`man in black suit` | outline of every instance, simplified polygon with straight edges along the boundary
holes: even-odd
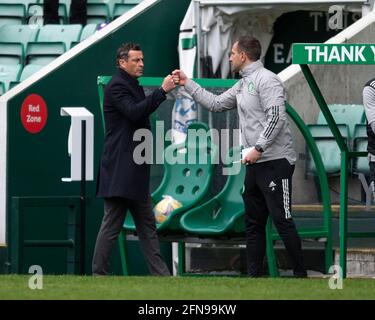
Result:
[[[126,212],[128,208],[133,217],[143,253],[146,259],[149,271],[153,275],[171,275],[160,254],[160,249],[153,212],[149,188],[150,168],[149,164],[136,164],[133,157],[133,152],[139,142],[133,141],[133,135],[137,129],[150,129],[149,117],[166,98],[166,93],[174,89],[175,85],[170,75],[165,78],[160,88],[154,90],[150,95],[146,96],[137,79],[142,76],[144,67],[143,54],[139,45],[131,43],[121,45],[117,52],[117,60],[118,70],[104,90],[104,114],[106,131],[103,150],[97,184],[97,197],[104,197],[104,215],[96,243],[92,265],[92,271],[94,275],[105,275],[109,273],[109,259],[112,248],[123,226]]]

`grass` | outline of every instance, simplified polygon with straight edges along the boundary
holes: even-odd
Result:
[[[315,299],[319,300],[336,299],[357,299],[362,300],[375,299],[375,279],[345,279],[343,283],[343,289],[331,290],[328,285],[329,279],[314,278],[306,279],[278,278],[274,279],[270,278],[255,279],[230,277],[123,277],[116,276],[106,277],[76,276],[55,276],[47,275],[43,277],[43,290],[31,290],[28,286],[31,275],[0,275],[0,300],[27,299],[49,299],[53,300],[64,299],[72,299],[76,300],[87,299],[162,300],[190,300],[194,299],[221,300],[280,299]]]

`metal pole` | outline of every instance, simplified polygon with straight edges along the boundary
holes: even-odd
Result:
[[[341,165],[340,188],[340,216],[339,221],[340,229],[339,227],[340,247],[340,265],[342,269],[342,274],[343,278],[346,278],[346,269],[347,247],[347,215],[348,193],[348,164],[349,158],[347,152],[343,151],[345,152],[341,152]]]
[[[196,77],[199,78],[201,77],[201,60],[200,62],[201,54],[201,29],[200,4],[199,0],[194,1],[194,17],[196,30],[197,42],[196,62]]]
[[[81,173],[80,196],[81,207],[80,224],[80,274],[85,274],[85,239],[86,217],[85,219],[86,213],[86,122],[84,119],[81,123]]]
[[[196,65],[194,77],[201,78],[202,75],[201,70],[201,60],[200,62],[201,54],[201,38],[200,9],[200,4],[199,0],[195,0],[194,5],[194,13],[195,29],[197,42],[196,45]],[[203,121],[202,108],[198,108],[198,121]]]
[[[339,130],[323,96],[314,78],[308,65],[300,65],[301,69],[316,100],[320,108],[323,113],[329,127],[339,147],[341,152],[345,151],[348,152],[348,148]]]

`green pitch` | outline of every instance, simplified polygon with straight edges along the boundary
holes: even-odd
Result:
[[[230,277],[127,277],[113,276],[109,277],[73,276],[43,276],[43,289],[37,289],[31,290],[28,285],[31,275],[1,275],[0,280],[0,300],[7,299],[131,299],[154,299],[158,300],[181,299],[207,299],[211,300],[222,299],[321,299],[375,299],[375,279],[343,279],[343,289],[330,290],[328,283],[329,279],[316,278],[302,279],[280,278],[275,279],[269,278],[257,279]]]

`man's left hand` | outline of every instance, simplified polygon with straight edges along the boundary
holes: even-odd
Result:
[[[242,161],[242,163],[247,164],[253,164],[255,163],[261,158],[262,154],[262,153],[253,148],[245,157]]]

